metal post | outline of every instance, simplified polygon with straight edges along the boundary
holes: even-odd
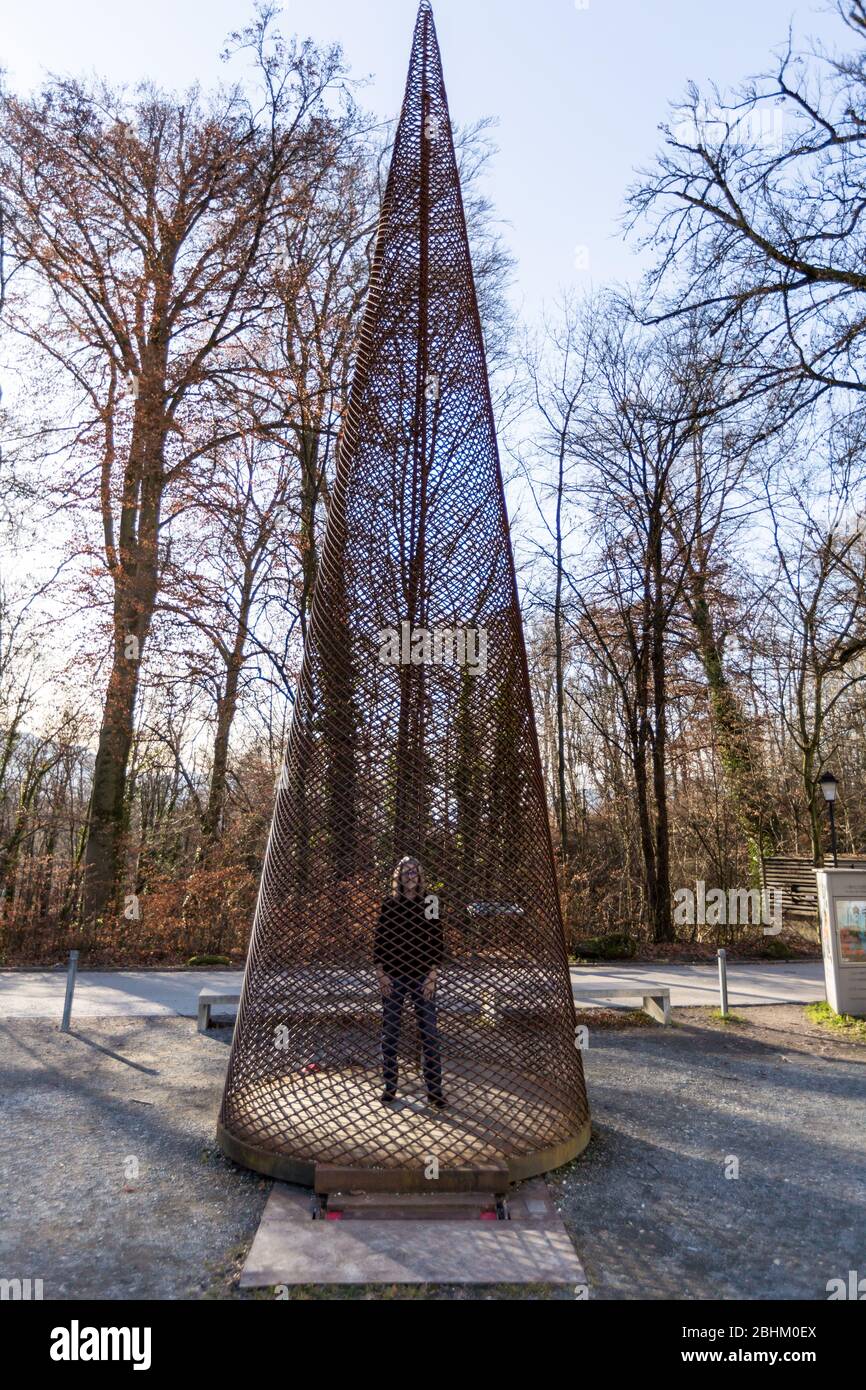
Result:
[[[718,949],[719,981],[721,1004],[720,1010],[722,1017],[727,1017],[728,1013],[727,975],[726,970],[726,949]]]
[[[828,803],[830,820],[831,836],[831,845],[834,867],[838,867],[836,831],[835,824],[835,804],[833,800],[829,800]]]
[[[79,954],[78,950],[71,950],[69,956],[66,990],[62,1022],[59,1030],[65,1033],[69,1031],[70,1020]]]

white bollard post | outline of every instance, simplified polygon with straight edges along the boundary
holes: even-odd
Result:
[[[79,954],[78,950],[71,950],[69,957],[65,999],[62,1022],[59,1030],[65,1033],[69,1031],[70,1020]]]
[[[720,1010],[722,1017],[726,1017],[728,1013],[727,975],[726,970],[726,950],[721,947],[718,951],[719,981],[721,1004]]]

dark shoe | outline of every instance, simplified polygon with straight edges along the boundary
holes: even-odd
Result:
[[[444,1095],[441,1093],[432,1093],[428,1094],[428,1101],[433,1107],[441,1110],[447,1107],[447,1101]]]
[[[382,1093],[380,1099],[383,1104],[390,1104],[394,1102],[396,1098],[396,1089],[386,1088]]]

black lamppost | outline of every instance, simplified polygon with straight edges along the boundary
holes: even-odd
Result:
[[[838,867],[835,823],[835,802],[837,791],[837,780],[831,772],[827,771],[818,779],[821,790],[829,809],[831,836],[831,845],[833,857],[834,867]]]

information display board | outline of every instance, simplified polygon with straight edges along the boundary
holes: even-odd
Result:
[[[839,946],[839,961],[841,966],[852,965],[866,965],[866,899],[835,898],[835,912]]]
[[[866,870],[835,868],[816,870],[827,995],[828,1002],[837,1013],[861,1017],[866,1016]]]

